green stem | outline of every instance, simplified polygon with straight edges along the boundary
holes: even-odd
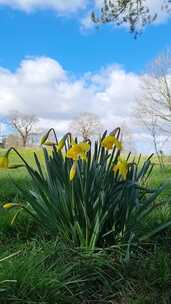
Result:
[[[57,145],[58,143],[58,141],[56,133],[54,129],[55,128],[51,128],[49,134],[52,130],[53,131],[56,143]]]
[[[11,151],[14,151],[24,163],[28,168],[30,166],[28,164],[18,151],[13,147],[12,147],[7,151],[7,155],[6,153],[7,157]]]

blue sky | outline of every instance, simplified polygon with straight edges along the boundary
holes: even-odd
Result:
[[[141,142],[137,146],[145,146],[144,151],[151,149],[150,139],[146,131],[135,128],[132,115],[139,89],[141,75],[148,64],[166,48],[171,46],[171,18],[167,15],[160,12],[161,0],[147,0],[153,12],[158,12],[159,17],[156,23],[145,29],[144,33],[135,40],[133,36],[129,34],[127,28],[121,28],[110,25],[104,25],[97,29],[85,27],[85,21],[90,14],[89,0],[75,0],[71,1],[55,0],[0,0],[0,18],[1,22],[0,31],[0,115],[4,117],[9,111],[17,110],[36,114],[39,118],[39,128],[55,126],[60,136],[67,130],[73,118],[83,112],[87,111],[98,114],[105,128],[112,128],[117,125],[128,126],[135,137],[135,142],[141,136]],[[94,6],[98,7],[101,0],[93,0]]]
[[[18,66],[22,59],[28,56],[47,56],[56,59],[63,65],[65,69],[69,70],[79,75],[88,71],[94,71],[104,66],[116,63],[123,65],[125,69],[129,71],[142,72],[146,64],[147,64],[164,49],[171,45],[171,20],[158,25],[154,25],[145,30],[144,34],[135,40],[132,35],[128,34],[127,30],[110,26],[103,26],[98,29],[90,30],[81,29],[80,25],[80,21],[75,14],[70,16],[57,16],[56,12],[48,10],[38,11],[29,13],[5,7],[1,7],[0,12],[1,21],[0,34],[1,43],[0,52],[0,65],[14,71]]]

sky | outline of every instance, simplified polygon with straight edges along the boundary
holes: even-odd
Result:
[[[127,27],[117,27],[113,25],[104,25],[97,28],[92,25],[90,18],[91,11],[99,8],[102,0],[0,0],[0,18],[1,22],[0,31],[0,118],[15,110],[34,114],[39,117],[39,128],[55,127],[60,137],[67,131],[71,122],[79,113],[86,112],[96,113],[108,131],[124,123],[131,131],[138,149],[147,152],[152,150],[150,138],[147,132],[138,128],[134,120],[134,110],[139,92],[141,78],[148,64],[165,49],[171,46],[171,17],[160,9],[162,0],[146,0],[152,12],[158,12],[158,17],[154,24],[147,27],[141,36],[136,39],[129,33]],[[3,133],[10,131],[4,125],[0,128]]]

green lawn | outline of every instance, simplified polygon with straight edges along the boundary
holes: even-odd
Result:
[[[104,250],[100,252],[88,255],[78,249],[72,248],[56,240],[52,240],[33,220],[22,211],[12,226],[10,223],[16,211],[5,211],[1,206],[0,213],[0,303],[42,303],[81,304],[105,303],[116,304],[171,304],[171,230],[165,231],[160,235],[155,237],[154,242],[150,242],[133,252],[130,260],[127,264],[123,262],[122,250],[118,247],[109,252]],[[26,188],[32,186],[30,179],[25,169],[22,168],[13,170],[0,170],[0,204],[7,202],[19,202],[24,200],[24,196],[17,187]],[[155,225],[156,222],[161,223],[167,218],[171,218],[171,165],[167,158],[165,170],[161,170],[156,164],[150,182],[153,187],[157,187],[162,183],[166,183],[166,187],[158,200],[158,207],[153,215],[149,220],[148,225]],[[29,149],[19,151],[22,155],[30,164],[34,165],[33,151]],[[13,152],[10,159],[11,163],[20,163],[20,161]],[[42,151],[38,150],[36,151],[43,162],[43,156]],[[11,254],[17,255],[5,260],[1,260]],[[165,207],[162,206],[163,202],[167,203]]]

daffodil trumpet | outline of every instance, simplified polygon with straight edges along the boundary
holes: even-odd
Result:
[[[66,156],[68,158],[70,158],[75,161],[79,159],[86,160],[87,158],[87,154],[90,149],[90,144],[89,144],[85,142],[82,142],[78,144],[73,144],[71,148],[67,151]]]
[[[80,159],[85,160],[86,162],[87,158],[87,154],[91,147],[89,143],[85,142],[80,142],[82,143],[74,143],[68,150],[66,154],[66,157],[71,159],[73,160],[73,164],[71,168],[69,178],[71,182],[74,178],[76,174],[77,166],[77,161]]]
[[[101,141],[101,146],[107,149],[108,150],[109,150],[113,149],[114,145],[118,150],[121,150],[122,149],[122,145],[121,141],[118,140],[116,136],[115,138],[115,136],[110,134],[110,135],[107,136],[103,138],[102,143]]]

